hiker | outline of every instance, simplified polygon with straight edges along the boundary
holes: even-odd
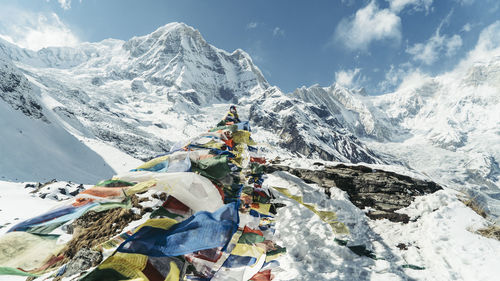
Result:
[[[227,114],[217,125],[218,126],[222,126],[226,125],[239,123],[241,122],[238,115],[236,108],[234,105],[231,105],[231,106],[228,113]]]
[[[233,105],[232,104],[224,120],[227,122],[233,122],[234,124],[239,123],[240,123],[240,120],[235,106]]]

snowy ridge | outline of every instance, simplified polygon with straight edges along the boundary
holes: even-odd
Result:
[[[277,139],[274,140],[277,145],[290,151],[297,152],[307,158],[319,158],[331,161],[338,161],[358,163],[360,162],[371,163],[380,163],[384,162],[365,146],[345,127],[321,105],[306,102],[302,100],[285,95],[277,88],[273,87],[267,91],[251,105],[249,117],[255,124],[267,129],[276,133]]]

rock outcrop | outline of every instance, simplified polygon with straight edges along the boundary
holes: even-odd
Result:
[[[369,207],[370,211],[366,215],[373,219],[380,219],[385,218],[395,222],[402,222],[406,223],[410,220],[407,215],[394,212],[397,210],[409,206],[415,197],[435,192],[443,188],[433,182],[416,179],[403,175],[392,172],[377,170],[364,166],[347,166],[342,164],[334,166],[326,166],[321,170],[314,170],[299,168],[294,168],[277,164],[266,166],[266,172],[271,173],[275,171],[286,171],[302,179],[308,183],[315,183],[324,188],[326,194],[330,195],[330,187],[336,187],[348,193],[351,201],[354,205],[361,209]]]

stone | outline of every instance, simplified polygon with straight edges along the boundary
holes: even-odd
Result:
[[[313,170],[298,168],[292,168],[287,166],[276,164],[272,164],[265,167],[265,172],[270,173],[277,171],[285,171],[298,177],[308,183],[315,183],[324,188],[326,194],[330,194],[330,187],[336,187],[347,192],[352,203],[357,207],[361,209],[368,207],[373,210],[366,214],[372,219],[386,219],[396,222],[408,223],[409,217],[404,214],[400,214],[395,211],[410,205],[417,196],[433,193],[443,188],[431,181],[426,181],[412,178],[408,176],[381,170],[375,170],[365,166],[360,165],[356,166],[349,166],[341,164],[334,166],[327,166],[322,170]]]
[[[70,276],[79,273],[99,264],[102,260],[102,256],[101,252],[92,250],[87,248],[81,248],[71,260],[67,263],[65,272],[62,276]]]

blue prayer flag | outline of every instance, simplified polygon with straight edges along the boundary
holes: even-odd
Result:
[[[223,206],[213,213],[202,211],[196,213],[185,221],[178,223],[167,229],[158,228],[150,226],[145,226],[135,233],[119,246],[117,252],[136,253],[155,257],[183,255],[197,251],[219,247],[226,247],[232,236],[236,232],[239,222],[238,207],[239,209],[239,200]]]

